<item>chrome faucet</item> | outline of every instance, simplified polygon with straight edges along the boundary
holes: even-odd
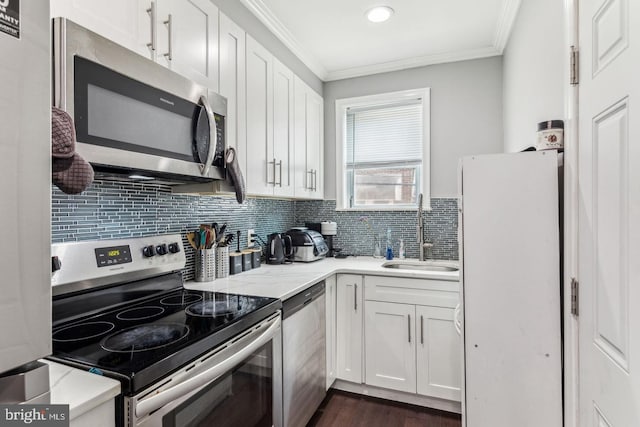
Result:
[[[417,242],[419,245],[419,261],[425,261],[424,250],[433,246],[433,243],[424,243],[424,227],[422,218],[423,210],[423,195],[421,192],[418,196],[417,223]]]

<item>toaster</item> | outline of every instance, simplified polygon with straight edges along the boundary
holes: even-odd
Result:
[[[312,262],[324,258],[329,249],[323,237],[319,232],[302,227],[289,229],[285,234],[291,237],[291,242],[293,250],[293,260],[301,262]]]

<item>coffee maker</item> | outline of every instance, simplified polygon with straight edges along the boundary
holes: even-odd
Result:
[[[326,256],[329,257],[333,257],[337,255],[341,250],[341,249],[334,247],[333,239],[335,235],[337,235],[337,222],[322,221],[324,222],[306,222],[305,225],[308,229],[314,230],[322,234],[327,244],[329,251]]]

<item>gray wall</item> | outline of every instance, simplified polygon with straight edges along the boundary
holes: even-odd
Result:
[[[219,7],[220,11],[241,27],[257,41],[272,53],[281,62],[289,68],[313,89],[322,95],[322,81],[296,56],[250,11],[242,4],[240,0],[210,0]]]
[[[336,198],[335,179],[335,150],[336,146],[335,129],[335,102],[338,99],[425,87],[431,88],[431,197],[457,197],[457,173],[458,159],[464,155],[501,152],[503,148],[502,131],[502,57],[491,58],[435,65],[329,82],[324,83],[325,135],[325,198],[332,199]]]
[[[569,77],[565,76],[564,67],[568,53],[564,39],[563,3],[556,0],[523,0],[504,54],[504,84],[503,88],[504,98],[503,106],[504,114],[504,152],[520,151],[529,146],[535,145],[536,138],[537,122],[564,118],[564,79]]]

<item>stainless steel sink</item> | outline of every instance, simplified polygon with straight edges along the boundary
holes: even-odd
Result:
[[[388,261],[383,263],[381,267],[395,269],[412,270],[416,270],[430,272],[455,272],[459,271],[459,267],[453,264],[438,263],[419,261]]]

